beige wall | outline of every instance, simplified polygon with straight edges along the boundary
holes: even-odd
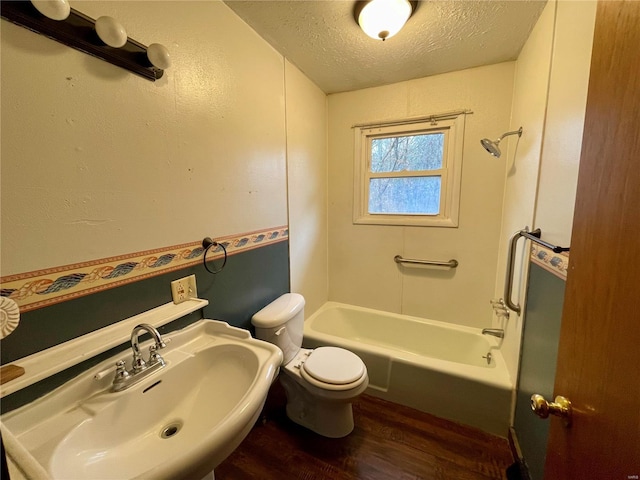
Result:
[[[328,300],[327,200],[327,96],[294,66],[285,60],[288,181],[290,247],[290,262],[291,290],[302,294],[306,299],[305,315],[310,315]]]
[[[485,136],[492,137],[508,128],[512,94],[514,64],[510,62],[451,73],[380,87],[329,96],[329,296],[331,300],[477,327],[489,326],[491,319],[489,300],[493,294],[504,184],[503,165],[488,155],[478,143]],[[352,225],[353,183],[353,124],[423,115],[468,108],[475,113],[466,117],[462,174],[462,190],[459,228],[450,228]],[[409,258],[458,259],[461,265],[455,270],[398,267],[392,259],[397,253]]]
[[[569,246],[581,145],[595,16],[595,2],[585,1],[563,1],[549,2],[517,61],[511,129],[515,129],[522,125],[524,132],[519,144],[510,138],[504,209],[495,297],[503,297],[508,240],[511,235],[525,226],[541,229],[544,240],[564,246]],[[502,350],[513,381],[517,376],[523,318],[512,312],[508,322],[494,320],[495,325],[506,329]],[[514,277],[513,300],[519,302],[524,311],[529,252],[524,241],[520,239]]]
[[[284,59],[221,2],[74,2],[73,7],[93,17],[110,14],[122,22],[132,38],[146,44],[160,41],[170,49],[174,65],[155,83],[7,22],[2,21],[2,276],[16,273],[160,247],[287,224]]]
[[[519,141],[516,136],[508,137],[503,146],[503,155],[501,159],[506,175],[504,206],[502,220],[502,231],[500,236],[495,298],[503,297],[506,266],[509,239],[513,233],[526,227],[532,227],[536,197],[539,165],[546,109],[555,13],[555,2],[549,2],[545,8],[517,60],[514,86],[513,105],[509,130],[515,130],[522,126],[524,131]],[[502,349],[512,380],[516,380],[522,318],[512,311],[509,321],[494,320],[500,328],[505,328],[505,337]],[[519,240],[513,277],[513,302],[521,305],[524,311],[524,300],[529,253],[525,246],[524,240]]]
[[[546,241],[563,246],[568,246],[571,242],[571,233],[578,172],[581,151],[595,19],[597,1],[559,1],[557,5],[556,22],[547,111],[543,144],[535,218],[535,226],[541,228]]]

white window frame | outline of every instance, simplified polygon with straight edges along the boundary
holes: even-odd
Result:
[[[404,124],[392,123],[373,126],[354,126],[354,190],[353,223],[359,224],[417,226],[458,227],[461,181],[465,113],[437,121],[431,120]],[[425,134],[431,133],[445,133],[442,168],[417,175],[416,172],[400,172],[382,175],[387,177],[441,176],[440,212],[436,214],[374,214],[368,212],[370,179],[381,176],[371,173],[371,141],[376,138]]]

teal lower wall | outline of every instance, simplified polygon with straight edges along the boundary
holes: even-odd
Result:
[[[553,395],[565,286],[565,281],[534,263],[531,263],[528,286],[527,301],[523,331],[521,358],[517,390],[514,428],[528,469],[531,480],[543,480],[550,420],[543,420],[534,415],[530,407],[530,396],[535,393],[542,394],[547,400],[554,399]]]
[[[209,274],[202,264],[164,274],[21,314],[19,327],[1,342],[1,356],[3,365],[120,321],[153,308],[172,301],[170,281],[195,273],[199,297],[208,300],[209,304],[202,312],[198,312],[164,326],[160,331],[165,332],[177,329],[202,318],[210,318],[225,321],[232,325],[251,330],[250,318],[253,314],[278,296],[290,291],[288,241],[283,241],[230,256],[223,271],[216,275]],[[42,395],[84,370],[121,350],[128,348],[126,344],[83,364],[2,399],[2,410],[7,411]]]

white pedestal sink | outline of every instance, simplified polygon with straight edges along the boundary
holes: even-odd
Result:
[[[129,361],[130,352],[125,352],[105,362],[34,402],[2,416],[3,429],[12,440],[6,443],[8,456],[22,468],[22,463],[33,461],[52,479],[200,479],[209,473],[233,451],[249,432],[259,415],[271,384],[277,374],[282,358],[280,350],[272,344],[253,339],[248,332],[218,321],[202,320],[178,332],[165,336],[171,342],[161,352],[168,365],[126,390],[115,393],[110,391],[112,375],[103,375],[119,360]],[[13,439],[33,458],[25,460],[25,455],[11,455]]]

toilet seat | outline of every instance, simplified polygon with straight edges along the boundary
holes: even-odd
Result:
[[[336,347],[318,347],[310,353],[306,360],[301,364],[300,373],[304,380],[317,387],[329,390],[348,390],[357,387],[366,377],[366,367],[360,358],[354,353],[344,349]]]

